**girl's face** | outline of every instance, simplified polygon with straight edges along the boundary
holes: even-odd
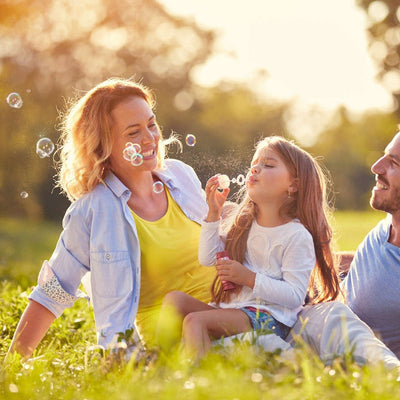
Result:
[[[273,203],[280,205],[288,198],[288,194],[295,191],[294,183],[294,179],[290,174],[286,166],[278,154],[269,147],[265,147],[255,153],[251,164],[251,168],[246,177],[246,186],[249,197],[257,204],[268,203]]]
[[[134,96],[117,105],[111,113],[113,124],[112,128],[113,142],[112,151],[110,157],[111,168],[116,175],[120,177],[129,174],[134,174],[143,171],[151,171],[157,167],[157,161],[158,145],[160,137],[160,132],[154,115],[148,103],[142,97]],[[143,157],[143,163],[139,166],[134,166],[130,162],[123,158],[123,152],[127,143],[135,143],[140,145],[140,152]]]

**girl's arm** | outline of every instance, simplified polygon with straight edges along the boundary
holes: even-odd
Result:
[[[16,352],[25,358],[29,358],[40,342],[48,330],[50,326],[56,317],[45,307],[35,301],[31,300],[21,317],[12,341],[9,351],[10,354]]]

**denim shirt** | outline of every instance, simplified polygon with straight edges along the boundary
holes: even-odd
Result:
[[[88,297],[78,289],[83,278],[90,282],[91,290],[90,295],[94,310],[98,344],[106,346],[113,340],[114,334],[125,331],[133,327],[138,307],[140,291],[140,246],[134,220],[127,203],[132,194],[113,173],[109,173],[104,184],[97,185],[94,190],[86,194],[71,204],[63,218],[63,230],[50,260],[44,262],[38,278],[38,284],[29,297],[44,306],[57,317],[61,315],[64,309],[72,306],[75,300]],[[188,218],[200,224],[202,217],[208,212],[204,192],[201,187],[201,183],[191,167],[178,160],[166,159],[164,169],[153,171],[169,190],[173,198]]]

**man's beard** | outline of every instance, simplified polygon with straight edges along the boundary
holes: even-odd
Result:
[[[400,209],[400,187],[395,187],[397,188],[392,188],[392,193],[389,198],[379,199],[379,194],[378,196],[373,192],[370,200],[370,204],[372,208],[392,214],[397,213]]]

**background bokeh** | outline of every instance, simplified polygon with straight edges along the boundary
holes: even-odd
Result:
[[[2,0],[0,4],[0,120],[0,216],[14,216],[32,219],[60,219],[68,205],[66,198],[53,188],[54,180],[53,156],[41,158],[36,154],[36,143],[42,137],[49,137],[55,144],[58,139],[58,117],[71,97],[81,94],[99,82],[111,76],[133,77],[153,89],[157,100],[156,114],[166,136],[175,131],[183,140],[187,134],[195,134],[197,141],[194,147],[184,145],[182,154],[172,148],[170,155],[184,160],[193,166],[204,183],[209,176],[217,172],[226,173],[232,178],[246,171],[255,142],[262,136],[278,134],[297,139],[296,130],[304,132],[307,118],[299,118],[298,111],[293,124],[294,102],[261,95],[257,89],[257,79],[247,82],[224,79],[212,85],[204,86],[194,79],[193,71],[222,50],[216,45],[219,31],[199,25],[195,19],[174,14],[156,0],[121,0],[117,2],[106,0]],[[341,105],[326,118],[318,114],[318,109],[308,111],[308,122],[312,117],[324,127],[312,141],[304,142],[310,152],[319,156],[331,173],[336,207],[340,209],[366,209],[373,180],[369,167],[379,156],[397,129],[400,116],[400,8],[397,0],[358,0],[354,3],[364,12],[368,23],[363,30],[369,42],[369,51],[377,70],[377,78],[392,95],[393,103],[392,109],[368,110],[356,115]],[[22,108],[11,108],[5,100],[11,92],[18,92],[23,100]],[[268,64],[260,72],[260,81],[268,71]],[[311,65],[316,62],[318,54],[308,60]],[[20,196],[25,191],[29,196]]]

